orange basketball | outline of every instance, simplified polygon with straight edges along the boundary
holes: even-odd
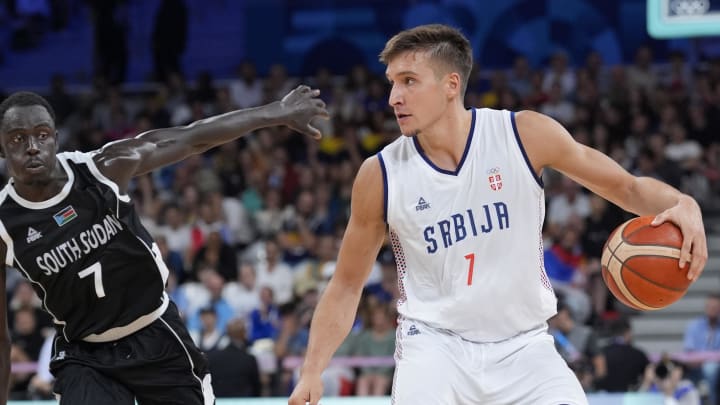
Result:
[[[682,233],[676,225],[666,222],[656,227],[650,225],[654,217],[645,216],[634,218],[618,226],[610,236],[604,247],[601,259],[602,275],[606,285],[616,298],[626,305],[639,310],[654,310],[663,308],[677,301],[685,294],[691,282],[687,279],[688,263],[683,269],[679,268],[680,249],[682,245]]]

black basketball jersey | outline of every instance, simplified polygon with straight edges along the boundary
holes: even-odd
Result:
[[[7,246],[6,264],[16,268],[31,281],[45,308],[53,317],[60,331],[68,341],[79,339],[94,341],[104,341],[108,335],[122,335],[148,320],[157,318],[167,307],[168,299],[164,291],[168,271],[155,244],[141,223],[128,196],[119,194],[117,185],[100,173],[93,161],[91,154],[78,152],[58,153],[58,160],[67,173],[69,179],[59,194],[43,202],[26,201],[16,193],[11,180],[0,192],[0,234]]]

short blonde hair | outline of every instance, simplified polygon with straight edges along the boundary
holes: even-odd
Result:
[[[431,60],[448,67],[451,71],[455,71],[460,75],[463,95],[466,89],[473,62],[472,57],[472,48],[470,42],[459,30],[449,26],[440,24],[430,24],[416,27],[401,32],[395,35],[388,41],[379,56],[379,61],[386,65],[394,58],[405,52],[426,52]]]

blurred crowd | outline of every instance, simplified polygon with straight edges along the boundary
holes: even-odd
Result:
[[[55,76],[44,94],[54,107],[63,150],[91,151],[110,141],[134,136],[152,128],[183,125],[208,116],[276,101],[301,82],[319,89],[333,119],[317,123],[325,136],[318,142],[281,127],[259,130],[236,141],[136,179],[131,192],[144,224],[155,238],[171,272],[167,290],[182,313],[197,344],[209,355],[215,393],[220,397],[288,395],[298,374],[291,361],[305,352],[313,309],[334,269],[338,249],[349,214],[350,190],[360,163],[400,135],[387,101],[389,87],[384,78],[359,65],[343,77],[322,68],[310,78],[289,77],[284,67],[276,64],[261,78],[250,60],[240,64],[235,77],[218,79],[205,72],[190,80],[175,72],[165,82],[128,90],[98,78],[88,91],[68,92],[62,77]],[[634,63],[623,66],[605,66],[599,54],[591,53],[584,62],[572,66],[564,53],[556,53],[544,67],[534,67],[521,55],[509,69],[490,71],[476,65],[471,75],[466,100],[468,106],[540,111],[563,123],[577,140],[604,152],[634,174],[656,177],[696,197],[703,206],[717,203],[720,181],[720,59],[690,66],[681,53],[672,54],[668,64],[657,64],[649,47],[638,48]],[[633,345],[628,317],[634,314],[613,299],[600,277],[599,256],[609,233],[629,216],[556,172],[544,173],[547,209],[544,233],[546,270],[559,299],[559,314],[549,321],[558,349],[577,373],[587,391],[659,391],[683,404],[699,403],[699,396],[715,396],[714,364],[681,364],[664,358],[654,362]],[[387,360],[361,363],[337,362],[324,374],[327,395],[386,395],[391,389],[395,333],[397,277],[392,250],[388,242],[378,257],[364,292],[354,329],[336,356]],[[52,377],[46,372],[52,326],[29,285],[13,272],[8,277],[13,362],[39,362],[38,371],[20,368],[12,376],[14,398],[49,398]],[[709,296],[707,314],[687,326],[686,350],[720,350],[720,296]]]

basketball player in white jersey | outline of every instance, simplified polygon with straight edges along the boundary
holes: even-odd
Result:
[[[680,264],[690,264],[689,277],[698,278],[707,259],[707,247],[699,206],[692,198],[655,179],[634,177],[602,153],[575,142],[565,129],[550,118],[531,111],[515,112],[463,107],[463,99],[472,62],[470,43],[455,29],[441,25],[426,25],[403,31],[388,41],[380,56],[392,87],[389,100],[403,135],[361,165],[352,193],[352,211],[334,274],[314,314],[307,353],[299,381],[288,402],[292,405],[317,404],[322,393],[321,373],[351,328],[362,289],[388,228],[398,267],[400,292],[393,403],[403,405],[493,404],[572,405],[588,404],[580,384],[555,349],[545,321],[556,312],[556,299],[543,269],[541,231],[544,214],[542,170],[551,166],[622,208],[639,215],[656,215],[655,225],[670,220],[679,226],[684,236]]]

